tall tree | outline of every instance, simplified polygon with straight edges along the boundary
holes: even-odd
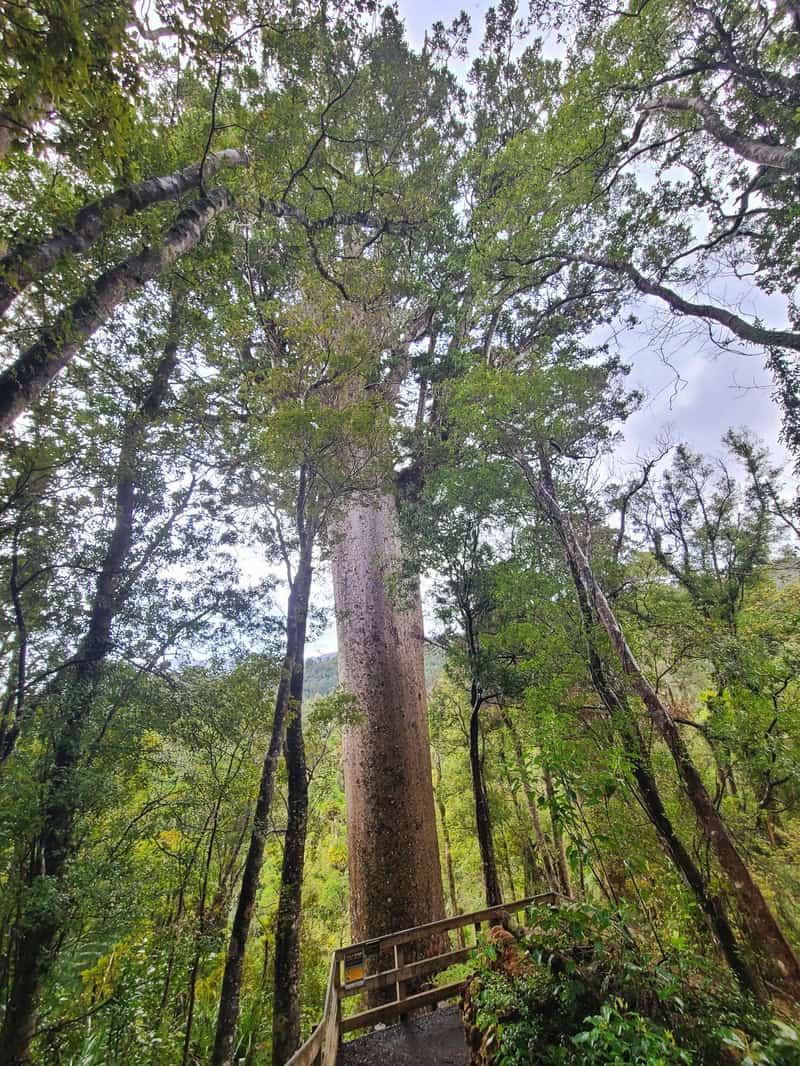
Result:
[[[45,769],[41,824],[33,850],[38,859],[31,867],[26,888],[32,898],[47,885],[60,886],[75,849],[75,825],[81,805],[79,777],[85,730],[101,680],[103,666],[113,646],[112,627],[126,593],[130,592],[130,564],[135,516],[143,501],[137,481],[146,452],[147,432],[160,416],[179,351],[180,315],[175,314],[161,355],[148,386],[134,410],[127,417],[122,428],[114,490],[114,517],[97,578],[85,633],[75,655],[60,675],[54,695],[59,706],[58,723]],[[10,1066],[29,1061],[41,989],[51,967],[64,919],[64,902],[53,900],[48,910],[33,923],[20,920],[14,945],[15,965],[9,1005],[0,1035],[0,1060]],[[12,743],[16,736],[13,726],[6,743]]]

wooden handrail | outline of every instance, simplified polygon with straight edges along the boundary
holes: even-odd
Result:
[[[424,958],[367,976],[349,985],[342,983],[341,968],[344,957],[368,949],[377,957],[383,949],[433,937],[440,933],[473,925],[477,935],[483,922],[520,912],[532,906],[548,904],[557,905],[565,898],[558,893],[548,892],[508,903],[428,923],[337,949],[333,952],[322,1020],[307,1040],[288,1061],[286,1066],[335,1066],[341,1034],[364,1028],[368,1028],[380,1022],[391,1021],[422,1007],[450,999],[460,994],[464,982],[457,981],[408,996],[402,990],[403,983],[418,977],[430,976],[466,959],[474,947],[465,947]],[[391,1002],[360,1012],[345,1019],[341,1015],[341,1000],[348,996],[395,985],[398,997]]]
[[[488,920],[506,913],[518,912],[530,906],[552,902],[564,897],[554,892],[546,892],[519,900],[489,907],[473,912],[435,921],[336,949],[335,954],[342,958],[349,952],[377,945],[382,948],[413,941]]]

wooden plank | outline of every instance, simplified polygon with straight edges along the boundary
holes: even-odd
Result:
[[[418,977],[422,977],[437,973],[456,963],[465,961],[475,949],[471,947],[465,947],[435,956],[421,959],[369,977],[357,986],[349,988],[344,987],[339,990],[340,999],[359,994],[368,989],[380,989]]]
[[[346,950],[374,945],[386,948],[428,938],[440,932],[463,928],[474,923],[479,929],[480,923],[504,914],[513,914],[535,904],[570,902],[561,893],[548,892],[479,911],[433,922],[368,941],[335,950],[332,955],[323,1019],[307,1040],[288,1061],[286,1066],[315,1066],[322,1051],[322,1066],[335,1066],[341,1034],[407,1013],[419,1007],[451,998],[460,993],[463,981],[425,991],[414,996],[364,1012],[342,1021],[341,1017],[340,964]],[[450,965],[467,957],[471,948],[463,948],[399,967],[371,977],[376,983],[386,977],[389,985],[415,975],[420,976],[445,969],[444,960]]]
[[[326,1029],[322,1060],[323,1066],[335,1066],[341,1034],[340,1015],[341,1007],[338,996],[334,998],[331,1012],[326,1021]]]
[[[341,1008],[339,997],[340,975],[340,962],[335,952],[332,957],[327,991],[326,995],[324,1020],[325,1034],[322,1062],[323,1066],[335,1066],[341,1034],[340,1028]]]
[[[389,1022],[418,1008],[450,999],[460,995],[464,982],[459,981],[425,991],[406,998],[365,1011],[342,1020],[341,1029],[342,1034],[362,1028],[368,1028],[380,1022]]]
[[[335,954],[341,959],[346,951],[377,945],[381,948],[389,948],[396,944],[402,944],[431,937],[438,933],[482,922],[506,913],[516,913],[530,906],[556,901],[559,894],[549,892],[474,912],[436,921],[337,949]]]
[[[316,1059],[318,1054],[322,1050],[326,1027],[326,1019],[324,1018],[320,1024],[313,1032],[306,1042],[293,1054],[287,1062],[285,1066],[312,1066]]]

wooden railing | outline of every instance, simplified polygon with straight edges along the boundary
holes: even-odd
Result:
[[[338,949],[333,952],[322,1021],[308,1039],[288,1061],[287,1066],[334,1066],[342,1034],[392,1021],[420,1008],[455,998],[462,993],[463,979],[407,995],[406,985],[441,972],[457,963],[465,961],[473,950],[484,924],[496,924],[504,918],[521,912],[532,906],[558,905],[562,898],[556,893],[550,892],[429,923]],[[402,960],[406,946],[418,941],[436,941],[452,930],[474,929],[474,943],[407,963]],[[342,1000],[351,996],[393,987],[396,994],[391,1001],[346,1017],[342,1017]],[[369,962],[379,960],[390,948],[393,952],[393,967],[368,974]]]

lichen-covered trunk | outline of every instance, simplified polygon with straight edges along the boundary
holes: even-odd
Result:
[[[47,274],[63,256],[85,253],[117,220],[157,204],[179,199],[189,190],[201,187],[201,180],[209,181],[223,166],[245,166],[248,160],[246,153],[238,149],[227,149],[207,156],[203,164],[198,162],[171,174],[131,184],[88,204],[78,212],[71,227],[63,226],[40,242],[22,242],[9,249],[0,259],[0,315],[5,315],[15,298],[33,282]]]
[[[364,718],[345,731],[343,750],[348,833],[351,929],[355,942],[440,918],[444,911],[426,710],[422,616],[418,590],[393,593],[390,587],[402,555],[395,497],[387,494],[369,501],[354,501],[340,521],[333,550],[333,570],[338,641],[339,678],[343,688],[353,695]]]
[[[169,270],[181,256],[196,246],[213,219],[233,206],[233,196],[227,188],[218,187],[185,208],[176,219],[157,247],[148,247],[104,272],[76,302],[56,315],[33,344],[0,373],[0,432],[7,430],[22,413],[35,403],[56,375],[69,364],[85,342],[106,323],[121,304],[148,282]]]

